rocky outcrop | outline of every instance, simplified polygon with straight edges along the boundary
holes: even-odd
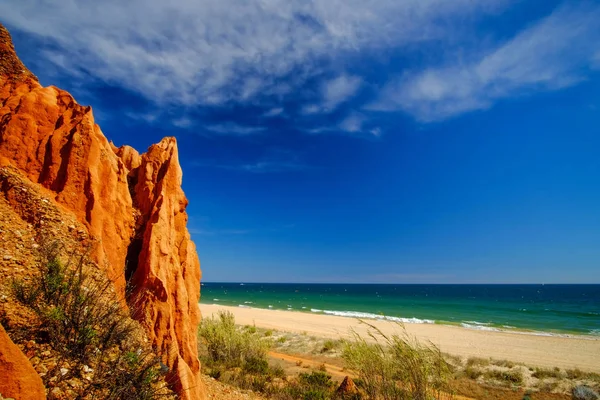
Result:
[[[42,400],[46,398],[45,391],[41,378],[31,365],[28,359],[12,341],[7,334],[1,324],[0,327],[0,397],[11,398],[25,400]]]
[[[182,173],[178,161],[177,146],[174,138],[167,138],[141,155],[128,145],[118,148],[109,142],[95,123],[91,107],[80,106],[69,93],[54,87],[42,87],[35,76],[28,71],[17,57],[6,29],[0,25],[0,166],[9,164],[18,169],[25,178],[41,185],[52,193],[55,202],[75,214],[79,222],[85,225],[94,244],[92,258],[103,269],[114,284],[117,294],[123,302],[127,299],[135,315],[145,327],[149,339],[170,370],[171,379],[182,398],[196,399],[204,397],[198,377],[199,369],[195,334],[199,318],[198,310],[200,269],[197,254],[186,227],[187,217],[185,210],[187,201],[181,188]],[[126,287],[131,288],[131,297],[126,296]]]
[[[349,399],[356,398],[359,393],[357,386],[349,376],[346,376],[343,380],[339,386],[336,391],[336,396],[341,399]]]
[[[200,367],[196,355],[196,328],[199,322],[198,299],[200,271],[195,247],[186,228],[187,218],[185,211],[188,202],[181,188],[182,173],[178,160],[177,144],[174,138],[165,138],[158,144],[152,146],[141,157],[140,165],[134,172],[132,179],[135,184],[133,192],[134,205],[140,212],[136,239],[139,244],[140,254],[131,253],[127,263],[134,267],[130,280],[132,291],[131,301],[145,313],[139,319],[145,327],[151,340],[168,359],[167,365],[172,366],[171,374],[179,375],[178,392],[190,391],[192,399],[199,397],[197,385],[193,377]]]

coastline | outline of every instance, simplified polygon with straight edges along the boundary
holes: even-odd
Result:
[[[440,347],[441,351],[466,358],[471,357],[493,358],[501,360],[506,359],[523,363],[529,366],[550,368],[557,367],[568,369],[577,368],[591,372],[600,372],[600,361],[596,358],[600,351],[600,338],[592,336],[559,334],[548,334],[537,332],[470,329],[460,326],[431,323],[416,323],[404,322],[404,326],[408,334],[424,341],[429,341]],[[220,310],[228,311],[234,314],[238,325],[254,325],[258,327],[333,339],[350,338],[352,328],[362,336],[366,337],[368,327],[356,318],[307,312],[275,310],[247,307],[235,307],[200,303],[199,307],[203,316],[208,317],[215,314]],[[380,319],[369,319],[368,323],[378,328],[386,335],[398,332],[398,324],[393,322]]]

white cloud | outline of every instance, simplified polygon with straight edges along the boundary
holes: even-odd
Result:
[[[352,113],[339,124],[339,128],[346,132],[352,133],[356,133],[361,132],[363,124],[365,120],[364,116],[354,113]]]
[[[311,104],[303,107],[301,111],[302,114],[307,115],[322,113],[330,113],[336,110],[338,106],[352,98],[356,94],[362,83],[362,79],[360,77],[343,74],[333,79],[322,82],[320,93],[320,104]]]
[[[451,64],[436,68],[428,68],[421,72],[409,72],[384,86],[377,101],[368,108],[389,111],[401,109],[414,115],[422,121],[435,121],[469,111],[488,108],[500,99],[539,90],[556,90],[571,86],[585,79],[590,68],[594,67],[594,56],[600,49],[600,7],[587,4],[578,8],[563,6],[499,47],[490,50],[472,62]]]
[[[342,75],[323,84],[323,96],[324,100],[323,107],[326,111],[332,111],[336,109],[338,105],[339,105],[355,95],[361,84],[362,80],[358,77],[354,76]]]
[[[207,126],[204,128],[212,132],[224,135],[232,135],[241,136],[253,134],[261,132],[265,130],[264,128],[260,127],[244,126],[230,122],[226,123]]]
[[[278,108],[273,108],[262,115],[265,117],[274,117],[282,115],[284,113],[284,109],[281,107],[276,107]]]
[[[16,2],[0,2],[0,12],[4,23],[30,34],[38,35],[53,46],[53,53],[39,52],[47,61],[69,70],[74,77],[84,72],[102,81],[124,87],[160,104],[188,105],[254,101],[264,95],[287,96],[302,90],[308,81],[331,71],[327,65],[340,64],[347,55],[403,46],[446,37],[468,17],[496,11],[512,0],[313,0],[254,0],[242,2],[234,0],[177,0],[168,2],[157,0],[108,0],[97,2],[34,0],[20,0]],[[333,81],[326,94],[326,104],[333,108],[351,94],[357,80],[341,77],[339,81]]]

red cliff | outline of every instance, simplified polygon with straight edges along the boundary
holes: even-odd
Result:
[[[25,68],[16,55],[8,32],[0,24],[0,165],[10,164],[19,169],[23,176],[51,191],[56,202],[74,213],[79,221],[87,227],[89,235],[96,243],[92,256],[95,262],[105,270],[122,300],[126,299],[125,287],[128,283],[133,290],[128,300],[147,333],[149,339],[168,367],[176,389],[184,399],[196,399],[205,397],[198,376],[200,367],[197,359],[196,330],[199,320],[198,306],[200,283],[200,267],[195,247],[186,228],[187,216],[185,210],[187,201],[181,188],[182,173],[178,161],[177,146],[174,138],[166,138],[141,155],[129,146],[118,148],[109,142],[95,123],[91,107],[80,106],[69,93],[54,87],[42,87],[35,76]]]
[[[0,378],[0,397],[12,398],[24,400],[42,400],[46,398],[44,387],[41,378],[30,364],[28,359],[21,351],[11,340],[6,333],[3,327],[0,324]]]

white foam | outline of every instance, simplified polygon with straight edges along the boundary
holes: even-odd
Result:
[[[465,324],[481,326],[487,326],[492,325],[489,323],[482,322],[476,321],[464,321]]]
[[[239,304],[238,307],[243,308],[250,308],[252,307],[243,304]]]
[[[461,323],[461,326],[465,328],[470,329],[485,331],[500,331],[500,329],[487,326],[479,324],[472,324],[468,323],[464,322],[466,323]]]
[[[425,324],[432,324],[436,322],[434,320],[413,318],[409,318],[395,317],[382,315],[363,312],[355,311],[347,311],[327,310],[311,309],[312,312],[318,313],[322,313],[328,315],[332,315],[346,317],[369,319],[384,320],[404,323]]]

